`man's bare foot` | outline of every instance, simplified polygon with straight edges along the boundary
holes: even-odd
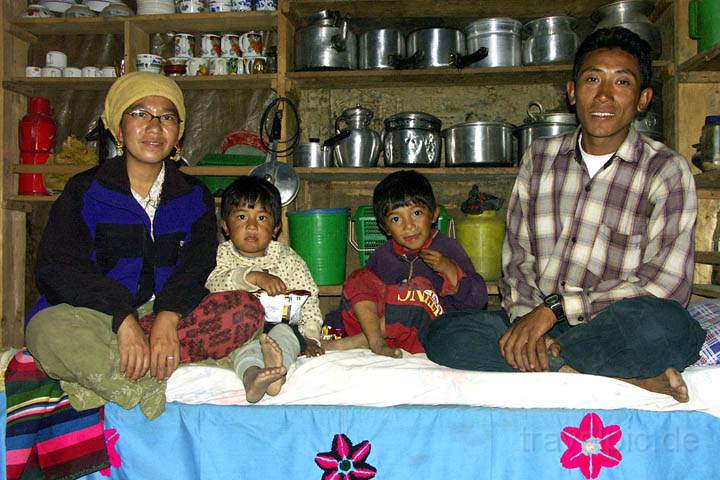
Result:
[[[401,349],[397,348],[394,349],[388,346],[383,339],[382,341],[370,345],[370,348],[373,353],[390,357],[395,358],[402,358],[402,353]]]
[[[272,383],[284,378],[287,372],[284,366],[262,369],[256,366],[252,366],[247,369],[243,375],[243,380],[246,396],[246,400],[250,403],[255,403],[262,399],[268,388]]]
[[[283,359],[282,350],[275,340],[268,335],[263,333],[261,335],[259,340],[263,357],[265,369],[280,367],[283,367]],[[274,382],[267,386],[266,393],[272,396],[278,395],[285,381],[285,377],[284,375]]]
[[[679,402],[684,403],[689,401],[689,394],[687,386],[680,373],[675,368],[667,368],[665,372],[655,377],[646,379],[620,379],[624,381],[653,392],[669,395]]]
[[[356,335],[348,337],[344,337],[336,340],[325,340],[321,342],[321,346],[326,350],[347,350],[355,348],[368,348],[368,343],[364,334],[361,333]]]

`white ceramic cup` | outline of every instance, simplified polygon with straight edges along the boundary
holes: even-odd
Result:
[[[42,68],[34,66],[27,66],[25,69],[25,73],[26,77],[41,77],[42,75]]]
[[[44,77],[61,77],[62,75],[62,71],[60,68],[54,67],[43,67],[41,70],[41,76]]]
[[[232,5],[232,0],[208,0],[208,10],[211,12],[230,12],[233,10]]]
[[[252,9],[252,0],[232,0],[232,7],[233,11],[239,12],[242,11],[251,11]]]
[[[201,37],[201,52],[200,56],[206,58],[218,57],[221,56],[221,36],[214,34],[203,34]]]
[[[263,40],[262,36],[259,32],[251,31],[240,35],[239,45],[243,56],[258,56],[262,54],[263,46]]]
[[[277,0],[256,0],[256,10],[261,11],[272,11],[277,9]]]
[[[241,52],[239,44],[240,36],[237,34],[224,34],[221,38],[221,46],[222,56],[231,57],[237,57],[241,56]]]
[[[93,66],[86,66],[82,68],[81,73],[82,77],[96,77],[100,76],[99,74],[99,70],[97,67]]]
[[[62,70],[62,76],[65,77],[73,77],[73,78],[82,76],[82,71],[80,68],[72,67],[67,67]]]
[[[174,40],[174,52],[176,57],[180,57],[191,58],[194,56],[195,40],[194,35],[187,33],[176,33]]]
[[[115,67],[111,66],[105,66],[100,69],[100,76],[103,77],[116,77],[117,75]]]
[[[209,62],[207,58],[198,57],[194,57],[189,59],[187,63],[187,75],[192,76],[207,75],[209,71]]]
[[[151,54],[137,54],[136,57],[136,67],[137,71],[143,71],[147,72],[160,73],[162,68],[163,60],[162,56]]]
[[[183,0],[179,1],[176,1],[176,11],[180,13],[198,13],[207,11],[207,7],[206,7],[204,2],[199,0]]]
[[[46,67],[53,67],[61,69],[67,67],[67,57],[65,53],[58,51],[48,51],[46,55]]]
[[[209,67],[210,75],[228,75],[228,57],[215,57],[209,59]]]

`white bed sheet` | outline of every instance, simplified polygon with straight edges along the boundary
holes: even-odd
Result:
[[[589,375],[558,373],[506,373],[461,371],[440,366],[428,360],[424,354],[411,355],[406,353],[401,360],[372,354],[369,350],[356,350],[329,352],[322,356],[312,358],[302,357],[291,368],[281,393],[275,397],[266,397],[258,404],[271,405],[347,405],[384,407],[407,404],[424,405],[461,405],[508,408],[631,409],[661,411],[692,410],[703,411],[720,418],[720,366],[688,368],[682,375],[689,387],[690,403],[678,403],[668,395],[656,394],[615,379]],[[231,369],[191,365],[179,368],[168,381],[166,397],[168,401],[195,404],[246,405],[243,384]]]

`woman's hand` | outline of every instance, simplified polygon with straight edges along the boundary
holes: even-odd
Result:
[[[420,257],[433,271],[444,274],[453,285],[457,285],[457,268],[456,263],[440,252],[435,250],[425,249],[418,252]]]
[[[283,281],[278,277],[268,273],[254,271],[247,274],[247,281],[259,287],[269,295],[272,296],[285,293],[287,288]]]
[[[133,314],[126,317],[120,325],[117,332],[118,349],[120,357],[120,371],[124,376],[133,381],[145,375],[150,365],[150,351],[148,343],[144,333],[137,320]]]
[[[177,333],[177,326],[181,316],[174,312],[166,311],[162,311],[157,314],[150,332],[150,369],[151,375],[160,381],[167,380],[179,364],[179,341]]]

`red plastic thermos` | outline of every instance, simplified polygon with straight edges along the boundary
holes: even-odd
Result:
[[[53,119],[50,101],[42,97],[30,97],[28,112],[19,122],[19,144],[21,164],[44,164],[52,152],[57,127]],[[23,195],[47,195],[48,193],[44,185],[42,174],[30,173],[19,174],[19,193]]]

